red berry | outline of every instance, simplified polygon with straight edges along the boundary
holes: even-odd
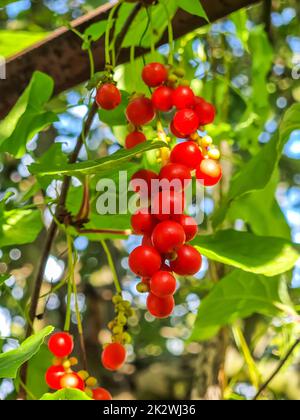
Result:
[[[216,161],[212,159],[204,159],[199,166],[196,171],[196,177],[198,181],[202,182],[204,186],[213,186],[217,184],[220,180],[222,177],[222,168],[220,164]]]
[[[143,133],[138,131],[135,131],[127,135],[125,142],[125,147],[126,149],[130,149],[135,147],[139,144],[146,142],[146,137]]]
[[[173,119],[170,125],[170,130],[175,137],[181,139],[187,139],[188,137],[189,136],[181,133],[177,130],[176,129],[174,125],[174,121]]]
[[[199,252],[193,247],[189,245],[183,245],[177,252],[177,258],[170,262],[171,269],[177,274],[183,276],[188,276],[196,274],[201,268],[202,262],[202,258]]]
[[[201,161],[203,160],[203,156],[198,146],[195,142],[191,141],[187,141],[176,145],[172,151],[170,158],[172,163],[181,164],[187,166],[190,170],[196,169],[196,167],[200,165]]]
[[[108,370],[115,371],[120,369],[124,365],[126,358],[126,351],[123,345],[119,343],[111,343],[104,348],[101,358],[103,366]]]
[[[168,220],[158,224],[155,228],[152,235],[152,241],[155,248],[162,254],[170,255],[176,251],[185,243],[186,239],[185,233],[183,228],[180,224],[173,221]]]
[[[202,126],[210,124],[214,121],[216,113],[215,107],[211,104],[205,101],[203,98],[197,97],[195,102],[196,102],[194,109],[199,119],[199,123],[201,127]]]
[[[71,373],[66,373],[62,376],[60,380],[60,384],[61,388],[69,388],[78,389],[83,391],[85,388],[85,384],[81,377],[77,374],[73,372]]]
[[[151,100],[147,98],[143,97],[139,97],[132,100],[129,104],[126,110],[126,114],[128,121],[132,123],[135,126],[140,126],[145,125],[151,122],[155,117],[155,112]]]
[[[194,110],[190,109],[184,109],[179,111],[175,114],[173,122],[174,122],[174,127],[177,131],[183,135],[189,136],[190,135],[196,132],[199,126],[199,119],[197,115]]]
[[[164,298],[160,298],[151,293],[148,295],[147,302],[147,306],[148,310],[154,317],[162,319],[162,318],[166,318],[171,315],[173,311],[175,306],[175,302],[173,296],[168,296]]]
[[[196,220],[192,217],[187,215],[179,215],[175,216],[174,215],[174,220],[180,224],[183,228],[186,236],[186,242],[188,242],[195,238],[198,232],[198,228]]]
[[[184,193],[175,191],[170,191],[166,190],[162,192],[160,192],[156,195],[152,201],[152,212],[158,219],[162,221],[170,219],[171,216],[176,215],[182,214],[184,210],[185,206],[185,200]]]
[[[159,173],[160,180],[164,180],[164,179],[170,182],[170,183],[173,181],[172,187],[177,191],[183,190],[184,189],[189,185],[192,178],[191,176],[190,169],[186,166],[179,164],[173,163],[169,163],[161,169],[160,174]],[[167,187],[169,187],[168,184]]]
[[[131,224],[134,231],[137,235],[142,235],[146,234],[151,235],[152,232],[156,224],[156,222],[154,216],[150,213],[149,209],[144,209],[137,211],[131,218]]]
[[[159,271],[152,277],[150,283],[150,287],[151,293],[160,298],[163,298],[174,295],[174,294],[176,290],[176,280],[172,274],[170,272],[166,271]]]
[[[121,94],[119,90],[114,84],[110,83],[106,83],[99,87],[97,91],[96,97],[96,101],[99,107],[100,107],[106,110],[112,110],[116,108],[120,105],[122,98],[121,99]]]
[[[164,112],[168,112],[172,110],[173,106],[173,90],[170,88],[166,86],[161,86],[155,90],[152,96],[152,101],[153,105],[156,110]]]
[[[145,84],[149,86],[150,87],[155,87],[159,86],[164,83],[167,79],[168,77],[168,73],[167,69],[163,64],[159,63],[151,63],[147,65],[143,68],[142,74],[142,78]]]
[[[192,90],[192,89],[187,86],[180,86],[174,90],[173,93],[173,103],[176,108],[179,109],[192,108],[195,104],[195,96]]]
[[[61,389],[60,381],[62,377],[65,373],[65,370],[63,366],[59,365],[57,366],[51,366],[47,371],[45,377],[46,382],[50,389],[58,390]]]
[[[48,343],[49,350],[57,357],[61,358],[66,357],[72,353],[74,345],[72,336],[69,334],[65,332],[60,332],[62,333],[56,333],[51,336]]]
[[[96,400],[111,400],[113,399],[110,393],[110,392],[103,388],[99,387],[100,388],[97,388],[92,391],[93,393],[93,399]]]
[[[129,266],[132,272],[141,277],[152,277],[152,275],[160,269],[162,262],[161,257],[155,248],[146,246],[139,246],[130,253],[129,260]]]
[[[155,172],[148,170],[141,169],[132,176],[131,181],[135,181],[136,180],[141,181],[145,181],[145,187],[147,190],[145,195],[150,198],[151,197],[152,185],[152,181],[157,180],[158,180],[158,176]],[[137,194],[141,189],[138,185],[134,189],[134,190]],[[142,188],[142,192],[144,192],[143,190],[144,188]],[[144,196],[144,194],[141,195]]]

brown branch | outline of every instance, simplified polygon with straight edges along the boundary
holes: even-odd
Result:
[[[42,41],[8,59],[6,69],[7,76],[6,80],[0,80],[1,99],[0,104],[0,119],[8,113],[28,84],[34,71],[39,70],[45,72],[53,78],[55,83],[55,95],[62,92],[88,80],[90,76],[90,64],[87,55],[82,49],[82,41],[70,30],[66,28],[60,28]],[[215,21],[241,8],[255,4],[263,0],[201,0],[210,22]],[[207,24],[206,20],[189,14],[180,9],[176,14],[173,20],[174,36],[178,38],[198,28]],[[92,24],[107,19],[112,4],[108,3],[73,22],[71,26],[82,33]],[[96,71],[102,70],[105,66],[105,55],[104,38],[92,44]],[[129,49],[123,48],[120,53],[118,63],[128,62],[130,56]],[[168,36],[166,32],[158,44],[162,44],[168,42]],[[136,48],[136,56],[141,55],[146,50]]]
[[[51,249],[58,228],[55,220],[53,220],[47,234],[45,245],[34,285],[33,295],[30,306],[29,314],[30,322],[27,327],[26,336],[29,337],[32,333],[32,326],[36,317],[37,308],[44,276],[44,273]],[[69,163],[71,164],[76,162],[81,149],[83,145],[83,140],[88,135],[98,108],[96,102],[94,102],[89,112],[81,134],[79,136],[74,150],[69,159]],[[71,178],[69,177],[64,177],[59,203],[56,210],[56,216],[58,219],[62,211],[64,211]],[[133,10],[128,19],[130,24],[126,23],[123,27],[127,30],[122,32],[124,38],[130,25],[138,13],[140,9],[138,4]],[[28,365],[26,362],[21,369],[21,378],[23,383],[26,383],[27,377],[27,371]],[[19,394],[20,399],[26,399],[26,390],[21,386]],[[121,46],[123,40],[122,38],[117,38]]]
[[[278,366],[275,370],[271,375],[264,383],[260,388],[257,393],[253,399],[253,400],[257,400],[260,396],[273,380],[281,370],[284,366],[294,351],[300,343],[300,338],[295,341],[295,342],[285,356],[281,361]]]

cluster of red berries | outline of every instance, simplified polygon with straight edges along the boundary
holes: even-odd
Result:
[[[52,365],[47,371],[45,377],[47,385],[54,390],[59,390],[65,388],[71,388],[83,391],[88,395],[95,400],[112,400],[111,394],[105,389],[97,386],[97,379],[89,375],[88,372],[84,371],[74,372],[73,367],[78,364],[78,360],[74,357],[69,357],[73,350],[74,344],[72,336],[64,331],[59,333],[56,333],[51,336],[48,343],[48,348],[55,357]]]
[[[151,100],[143,95],[134,95],[125,109],[130,131],[126,138],[125,147],[130,149],[147,140],[142,127],[152,122],[158,113],[173,113],[169,131],[177,138],[187,140],[176,145],[168,156],[159,174],[145,169],[138,171],[131,180],[144,180],[148,187],[148,199],[152,200],[146,207],[133,215],[131,221],[134,232],[139,235],[143,235],[142,245],[135,249],[129,257],[130,270],[143,279],[137,288],[141,292],[150,292],[146,302],[150,313],[157,318],[164,318],[170,315],[174,308],[174,294],[176,290],[176,280],[173,273],[182,276],[194,275],[201,269],[202,257],[194,247],[188,244],[198,234],[197,222],[191,217],[184,214],[185,202],[184,190],[194,177],[205,186],[215,186],[222,178],[222,169],[219,163],[220,153],[209,136],[198,134],[198,130],[204,131],[203,127],[213,122],[216,114],[214,106],[195,94],[191,88],[181,79],[185,76],[181,69],[172,70],[159,63],[150,63],[143,68],[142,77],[146,85],[153,90]],[[97,102],[103,109],[114,109],[121,101],[121,95],[114,83],[108,86],[102,85],[97,92]],[[161,186],[159,192],[152,198],[152,181],[176,181],[178,185],[170,191]],[[166,201],[168,205],[168,212],[164,211]],[[170,140],[164,132],[166,141]]]

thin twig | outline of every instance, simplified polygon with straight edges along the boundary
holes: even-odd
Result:
[[[42,285],[46,266],[50,253],[58,228],[56,222],[53,220],[47,233],[45,244],[34,285],[33,294],[30,306],[29,316],[31,321],[27,326],[26,337],[27,339],[32,333],[33,329],[31,324],[33,324],[35,319]],[[84,124],[82,132],[78,138],[75,148],[69,159],[69,163],[71,164],[76,162],[83,144],[83,138],[86,138],[90,130],[98,109],[96,102],[94,102],[88,113],[86,121]],[[118,61],[122,44],[127,32],[138,13],[141,7],[139,3],[133,10],[123,28],[117,38],[116,43],[118,47],[118,52],[116,56],[116,61]],[[56,210],[56,215],[59,216],[64,209],[71,181],[71,177],[64,177],[59,203]],[[24,384],[26,384],[27,376],[27,370],[28,364],[26,363],[22,366],[21,375],[21,379]],[[19,395],[19,399],[26,399],[26,390],[21,385]]]
[[[284,366],[296,348],[300,343],[300,338],[295,341],[295,342],[287,353],[286,355],[281,361],[278,366],[272,374],[264,383],[260,388],[257,393],[253,399],[254,400],[258,400],[258,399],[263,392],[269,385],[281,370]]]

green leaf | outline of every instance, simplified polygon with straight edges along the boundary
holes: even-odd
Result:
[[[277,314],[279,311],[275,304],[280,303],[286,303],[286,287],[279,277],[273,277],[269,278],[262,276],[244,272],[239,270],[235,270],[221,280],[201,303],[190,340],[206,340],[214,336],[222,326],[233,324],[236,320],[245,318],[255,313],[272,316]]]
[[[26,150],[26,144],[38,133],[57,120],[56,115],[51,112],[45,111],[45,105],[52,96],[54,84],[52,78],[45,74],[40,72],[34,72],[30,83],[9,114],[0,124],[0,151],[9,153],[18,158],[22,157]]]
[[[78,163],[58,166],[47,164],[33,164],[28,168],[33,175],[39,175],[44,176],[61,174],[59,175],[62,176],[67,175],[72,176],[93,175],[98,174],[102,176],[110,175],[112,170],[116,171],[123,166],[124,163],[148,151],[164,147],[168,147],[166,143],[157,141],[148,141],[143,143],[132,149],[127,150],[125,149],[121,149],[112,155],[92,161]]]
[[[244,196],[239,198],[232,203],[227,215],[227,219],[233,222],[238,219],[242,219],[246,223],[251,226],[251,231],[257,235],[279,237],[291,240],[291,230],[283,213],[276,200],[275,195],[279,180],[279,174],[277,169],[273,175],[270,181],[264,189],[252,192]]]
[[[113,110],[108,111],[106,110],[100,109],[98,113],[99,113],[99,119],[104,123],[110,126],[109,127],[126,125],[127,123],[125,112],[127,106],[129,101],[129,94],[125,91],[121,91],[122,96],[122,100],[120,105],[116,108]]]
[[[0,289],[1,287],[5,282],[7,280],[10,278],[10,275],[6,274],[2,274],[1,276],[0,274]]]
[[[92,400],[86,393],[79,390],[73,389],[67,389],[67,388],[58,391],[54,393],[48,393],[42,396],[43,397],[39,400]]]
[[[246,9],[240,9],[240,10],[234,13],[230,16],[230,20],[232,20],[235,25],[236,29],[236,34],[242,43],[246,51],[248,51],[249,29],[248,31],[247,25],[247,21],[248,17]]]
[[[45,380],[45,374],[47,370],[52,363],[53,357],[46,344],[42,344],[41,348],[37,354],[31,358],[28,364],[27,387],[36,398],[41,398],[44,393],[48,392],[49,388]]]
[[[29,210],[15,209],[17,210],[5,211],[1,214],[0,212],[0,247],[3,247],[15,245],[21,245],[33,242],[37,237],[41,230],[43,226],[41,218],[41,214],[39,210]]]
[[[205,18],[209,23],[209,21],[208,17],[202,5],[200,0],[192,0],[194,1],[188,0],[177,0],[177,4],[180,8],[193,15],[194,15]]]
[[[208,258],[246,271],[271,277],[291,270],[299,257],[298,253],[290,242],[284,239],[273,237],[256,236],[250,233],[231,230],[224,230],[210,236],[199,236],[192,242],[200,252]]]
[[[0,378],[16,378],[19,369],[22,365],[33,357],[38,352],[46,337],[52,333],[55,328],[51,326],[49,326],[35,334],[31,336],[22,343],[19,348],[0,354]]]
[[[261,149],[259,153],[252,158],[249,162],[244,165],[242,170],[236,174],[232,180],[230,188],[227,196],[219,210],[214,214],[214,226],[216,226],[222,222],[231,203],[238,198],[241,197],[250,192],[264,189],[270,181],[279,162],[284,147],[292,132],[300,127],[300,103],[293,105],[285,114],[282,120],[279,131],[279,136],[275,136],[268,144]]]
[[[14,30],[0,30],[0,56],[9,57],[25,49],[43,39],[48,35],[48,32],[34,32]]]
[[[93,24],[91,25],[85,30],[84,35],[90,39],[92,41],[96,41],[100,39],[104,34],[106,31],[107,23],[106,19],[105,21],[101,21]]]

